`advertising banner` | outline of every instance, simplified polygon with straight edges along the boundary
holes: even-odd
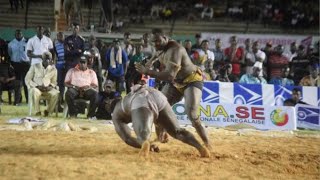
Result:
[[[210,44],[209,48],[214,49],[215,44],[215,40],[219,38],[221,40],[222,44],[222,48],[226,48],[226,47],[230,46],[229,39],[230,37],[234,35],[238,37],[238,42],[239,46],[244,46],[244,43],[247,38],[251,39],[253,41],[257,41],[259,42],[261,47],[259,48],[263,48],[267,42],[271,42],[273,46],[274,47],[280,44],[284,46],[287,52],[288,50],[289,52],[289,47],[292,42],[296,42],[298,45],[301,44],[305,45],[305,47],[307,47],[312,44],[312,45],[320,38],[315,36],[307,35],[289,35],[259,34],[240,34],[234,33],[236,34],[230,33],[202,33],[201,35],[202,39],[206,39],[209,40]]]
[[[297,127],[310,129],[319,130],[320,130],[320,107],[299,104],[295,106],[296,110],[297,118]]]
[[[222,127],[239,124],[243,123],[256,128],[260,130],[296,130],[296,118],[295,111],[294,107],[261,106],[257,105],[244,105],[213,103],[201,103],[198,113],[199,113],[201,121],[208,126]],[[191,124],[186,114],[184,104],[180,103],[176,103],[172,108],[177,117],[178,120],[181,125]]]
[[[255,105],[278,106],[282,106],[284,101],[289,98],[291,98],[291,93],[292,89],[296,87],[300,89],[302,93],[302,101],[314,106],[320,106],[320,87],[312,87],[290,86],[283,86],[267,84],[250,84],[230,83],[210,81],[205,81],[202,93],[202,102],[211,103],[216,103],[239,104]]]

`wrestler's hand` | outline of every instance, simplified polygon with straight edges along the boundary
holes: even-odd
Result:
[[[138,72],[142,74],[147,74],[148,70],[146,67],[139,63],[138,63],[134,65],[136,66],[135,67]]]
[[[149,69],[151,68],[154,62],[155,61],[150,60],[146,62],[145,65],[146,68]]]

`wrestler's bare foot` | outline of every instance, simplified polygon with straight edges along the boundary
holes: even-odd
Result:
[[[208,158],[210,157],[210,151],[205,147],[201,147],[199,150],[201,157]]]
[[[149,141],[145,141],[142,145],[141,150],[140,148],[139,156],[142,157],[148,157],[150,150],[150,142]]]

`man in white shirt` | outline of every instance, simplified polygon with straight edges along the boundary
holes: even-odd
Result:
[[[266,58],[266,54],[262,51],[259,49],[259,45],[258,41],[254,41],[252,45],[252,51],[247,53],[246,56],[247,61],[250,61],[250,63],[247,62],[246,72],[247,74],[251,74],[253,71],[253,67],[254,63],[258,61],[259,62],[263,63]],[[263,76],[263,69],[262,69],[259,76]]]
[[[194,54],[191,56],[193,60],[193,63],[198,66],[204,71],[205,70],[205,66],[204,65],[206,61],[214,61],[215,57],[213,52],[209,50],[209,41],[207,40],[203,40],[201,43],[201,49],[196,50]]]
[[[33,101],[34,107],[36,111],[36,115],[41,115],[40,108],[39,104],[40,96],[45,96],[48,100],[48,106],[47,110],[44,111],[44,115],[47,116],[54,111],[55,108],[57,104],[59,95],[59,92],[57,84],[57,70],[54,65],[50,65],[52,64],[52,57],[51,53],[47,52],[44,56],[42,63],[35,64],[31,66],[25,78],[26,85],[28,86],[29,96],[30,97],[29,101]]]
[[[32,65],[40,63],[42,63],[43,58],[43,54],[50,51],[52,55],[53,54],[54,56],[53,45],[53,44],[50,38],[43,35],[44,30],[43,26],[38,26],[37,29],[37,33],[34,37],[30,38],[27,44],[26,49],[28,57],[30,58],[31,64]]]

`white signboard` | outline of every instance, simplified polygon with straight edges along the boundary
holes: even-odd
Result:
[[[226,104],[206,103],[202,103],[199,107],[199,113],[201,121],[206,125],[209,126],[223,127],[231,125],[239,124],[243,123],[254,127],[261,130],[296,130],[296,116],[294,107],[274,106],[247,105]],[[191,124],[186,114],[184,106],[182,103],[177,103],[172,107],[178,119],[180,124]]]

